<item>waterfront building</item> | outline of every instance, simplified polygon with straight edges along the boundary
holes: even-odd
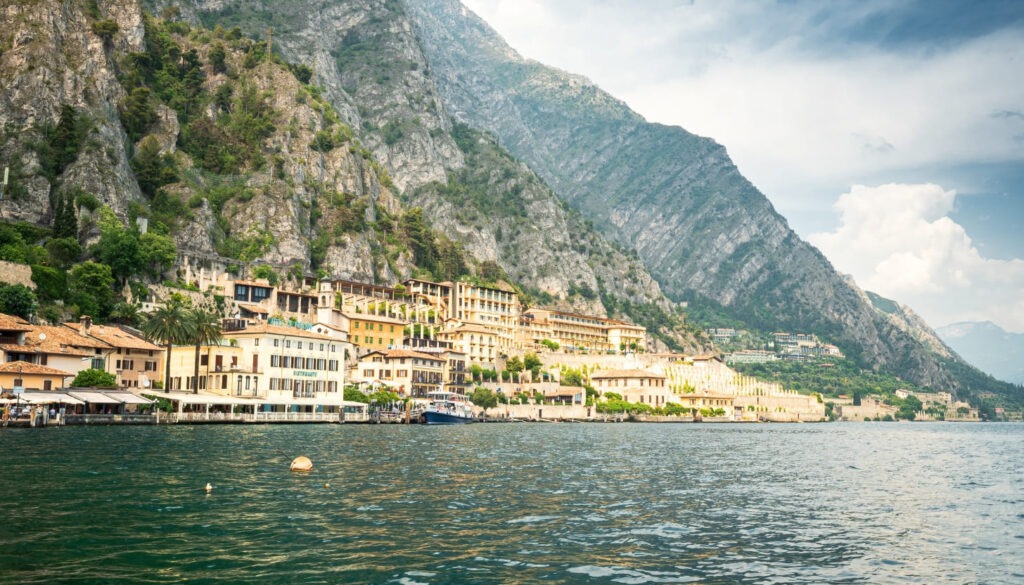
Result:
[[[402,395],[417,397],[424,397],[430,392],[439,391],[444,378],[445,358],[407,349],[393,349],[373,351],[361,357],[352,376],[352,381],[375,388],[385,386]]]
[[[195,346],[174,346],[171,351],[169,379],[163,390],[168,391],[182,391],[189,392],[202,391],[225,395],[256,397],[260,395],[258,390],[260,373],[258,369],[254,370],[246,365],[244,353],[241,347],[224,344],[200,346],[198,388],[193,388],[193,381],[195,361]]]
[[[76,331],[63,326],[48,326],[32,325],[20,318],[4,314],[0,318],[0,362],[21,361],[66,371],[74,375],[83,370],[91,368],[105,369],[106,355],[114,350],[112,346],[99,340],[81,335]]]
[[[341,342],[334,338],[300,328],[258,322],[252,323],[237,319],[224,320],[221,343],[200,347],[198,388],[193,390],[192,383],[195,361],[195,347],[177,346],[172,349],[170,390],[192,392],[196,390],[226,396],[260,399],[265,411],[289,409],[306,412],[312,407],[340,407],[343,403],[344,350]]]
[[[666,384],[666,376],[645,370],[629,369],[631,370],[620,370],[600,371],[591,375],[589,380],[602,397],[608,392],[619,394],[625,401],[645,404],[655,407],[662,406],[668,402],[676,401],[673,394]]]
[[[245,356],[245,365],[249,366],[254,378],[253,385],[256,395],[271,399],[280,399],[287,403],[292,399],[336,398],[339,405],[343,396],[342,392],[345,362],[343,344],[335,338],[300,328],[261,323],[251,323],[227,320],[223,332],[224,339],[231,345],[237,345]],[[235,388],[237,393],[240,382],[246,375],[235,375]]]
[[[138,334],[123,326],[113,325],[93,325],[90,317],[84,315],[78,323],[65,323],[64,326],[83,336],[101,341],[112,347],[113,351],[107,352],[105,356],[105,370],[116,375],[117,387],[151,389],[155,382],[162,382],[164,371],[163,364],[166,354],[165,349],[146,340]]]
[[[21,388],[25,390],[36,390],[49,391],[64,388],[75,375],[70,372],[23,361],[13,361],[11,362],[0,363],[0,387],[5,391],[9,391],[14,388]]]
[[[675,401],[683,405],[683,407],[693,410],[710,409],[721,409],[727,416],[732,417],[734,414],[734,407],[735,397],[730,395],[716,395],[700,393],[690,393],[688,394],[680,394],[675,396]]]

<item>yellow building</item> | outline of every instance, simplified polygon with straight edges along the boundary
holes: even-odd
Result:
[[[611,392],[621,395],[625,401],[650,405],[654,407],[662,406],[668,402],[673,402],[675,397],[666,385],[666,379],[663,375],[643,370],[611,370],[594,373],[590,377],[591,383],[601,396]]]
[[[343,321],[348,323],[348,340],[359,348],[359,353],[370,351],[398,348],[402,346],[406,322],[392,317],[367,313],[354,313],[342,312]]]
[[[41,390],[48,391],[63,388],[68,384],[75,375],[69,372],[49,367],[22,361],[14,361],[0,364],[0,388],[7,392],[14,388],[19,387],[25,390]]]
[[[453,284],[450,305],[451,318],[465,324],[473,324],[485,327],[496,334],[498,352],[508,354],[516,347],[517,333],[519,325],[520,303],[517,293],[497,288],[480,286],[465,282],[458,282]]]
[[[622,321],[549,309],[532,308],[523,312],[522,322],[528,334],[521,337],[525,348],[538,347],[544,339],[554,341],[567,351],[585,350],[589,351],[612,352],[642,350],[645,346],[646,331],[644,327],[627,323]]]
[[[245,356],[242,347],[224,344],[200,346],[198,390],[228,395],[245,396],[261,396],[258,392],[260,375],[259,369],[246,364]],[[193,392],[193,380],[195,360],[195,346],[174,346],[171,351],[170,366],[170,380],[163,390]]]

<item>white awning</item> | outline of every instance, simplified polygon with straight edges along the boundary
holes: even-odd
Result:
[[[75,391],[71,391],[67,393],[73,397],[90,404],[120,404],[123,402],[100,392]]]
[[[81,405],[85,403],[68,395],[68,394],[56,392],[26,392],[21,395],[21,402],[31,404],[50,404],[57,403]]]
[[[262,405],[262,400],[255,398],[247,398],[230,396],[201,392],[197,394],[185,392],[165,392],[155,391],[145,393],[158,399],[164,399],[185,404],[218,405]]]
[[[105,392],[106,395],[119,401],[125,404],[152,404],[154,401],[129,392]]]

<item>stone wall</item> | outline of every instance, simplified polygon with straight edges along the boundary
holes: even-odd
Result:
[[[36,286],[31,277],[31,267],[24,264],[13,263],[5,261],[0,261],[0,282],[11,284],[21,284],[35,290]]]

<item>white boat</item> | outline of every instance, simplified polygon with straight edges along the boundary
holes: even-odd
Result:
[[[464,395],[444,391],[428,393],[430,401],[426,409],[421,415],[421,420],[427,424],[458,424],[471,423],[475,421],[472,411],[472,405]]]

